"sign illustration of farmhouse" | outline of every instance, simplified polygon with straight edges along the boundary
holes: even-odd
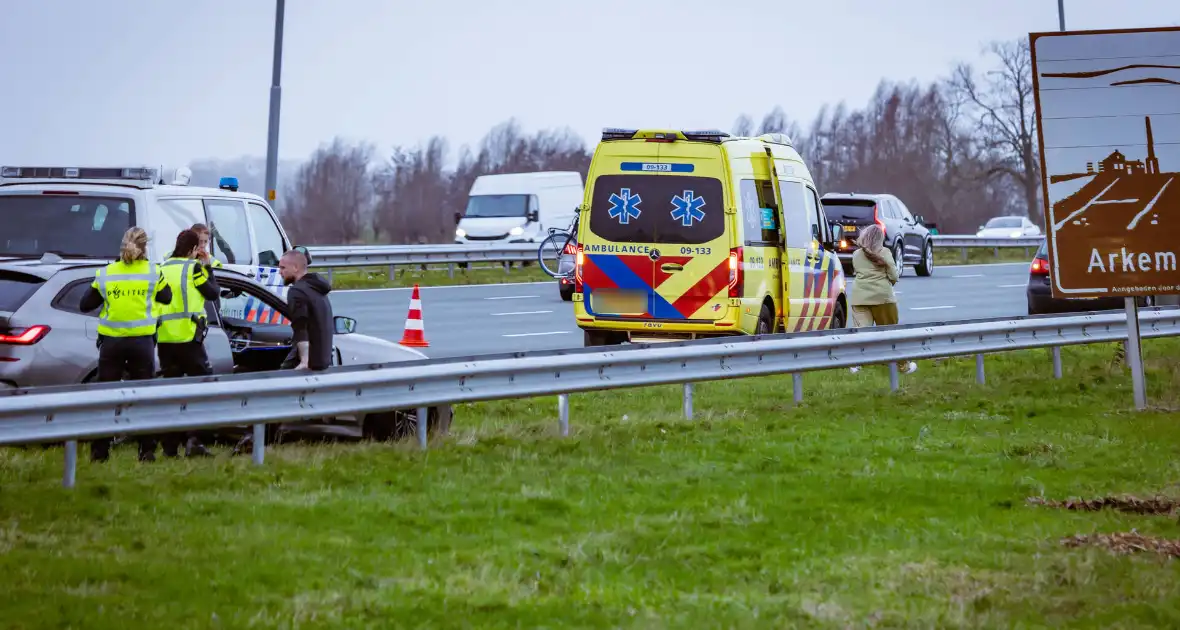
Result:
[[[1030,34],[1032,65],[1052,288],[1056,297],[1125,296],[1180,292],[1180,28]]]

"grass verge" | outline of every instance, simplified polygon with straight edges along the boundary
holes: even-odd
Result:
[[[556,436],[556,400],[545,398],[462,405],[452,434],[423,454],[407,444],[284,446],[270,451],[265,467],[253,467],[245,457],[135,464],[133,447],[122,448],[107,465],[79,464],[77,490],[60,489],[60,450],[0,450],[0,605],[7,628],[260,627],[614,627],[618,628],[1180,626],[1180,564],[1153,553],[1116,554],[1101,546],[1062,544],[1071,537],[1131,531],[1157,540],[1180,537],[1175,518],[1107,510],[1073,511],[1032,504],[1029,497],[1178,496],[1180,426],[1171,410],[1180,396],[1180,342],[1147,342],[1150,412],[1132,413],[1129,374],[1111,363],[1112,345],[1065,349],[1065,379],[1053,380],[1047,350],[988,356],[988,385],[975,386],[972,358],[923,363],[890,395],[885,368],[806,374],[804,405],[794,406],[787,376],[697,385],[694,421],[683,420],[676,386],[571,396],[571,437]]]
[[[392,278],[388,267],[340,268],[332,270],[333,288],[338,290],[407,287],[417,284],[421,286],[444,286],[555,281],[535,264],[523,267],[515,265],[508,272],[502,267],[489,267],[485,264],[464,270],[456,265],[453,274],[445,267],[430,267],[424,270],[419,267],[403,266],[396,268]],[[319,273],[327,275],[327,270],[320,269]]]
[[[964,260],[960,248],[941,247],[935,246],[935,267],[968,264],[987,264],[1020,262],[1031,263],[1037,247],[1021,248],[1000,248],[996,250],[989,248],[967,248],[967,259]]]

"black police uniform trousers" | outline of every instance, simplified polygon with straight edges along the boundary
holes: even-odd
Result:
[[[181,343],[159,343],[157,349],[163,378],[173,378],[191,376],[205,376],[213,374],[202,339],[203,335],[198,334],[195,340]],[[199,436],[196,431],[172,433],[161,436],[163,451],[166,456],[177,456],[180,444],[190,438]]]
[[[97,381],[102,382],[116,382],[124,379],[133,380],[149,380],[154,378],[155,354],[155,335],[127,337],[119,337],[100,335],[99,355]],[[101,438],[90,442],[91,460],[102,461],[108,459],[112,438]],[[154,456],[156,444],[156,436],[139,436],[138,441],[140,460]]]

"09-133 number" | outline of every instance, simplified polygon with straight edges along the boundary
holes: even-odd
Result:
[[[681,247],[680,252],[681,255],[707,255],[711,254],[711,248],[707,247]]]

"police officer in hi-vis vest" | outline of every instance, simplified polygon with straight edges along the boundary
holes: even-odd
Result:
[[[120,381],[126,376],[129,380],[148,380],[154,378],[156,337],[159,309],[156,305],[169,305],[173,299],[172,291],[165,281],[158,266],[147,260],[148,234],[140,227],[131,227],[123,236],[119,259],[98,271],[91,287],[83,297],[80,307],[83,312],[89,312],[101,306],[97,330],[99,353],[97,380],[101,382]],[[91,460],[106,461],[109,457],[111,438],[102,438],[91,441]],[[153,436],[140,436],[139,441],[139,460],[153,462],[156,442]]]
[[[201,251],[201,239],[194,230],[183,230],[177,237],[172,255],[162,266],[163,277],[173,292],[172,303],[161,310],[157,350],[163,377],[205,376],[213,373],[203,343],[207,332],[206,300],[217,301],[220,290],[209,266],[200,262],[197,258]],[[164,456],[177,457],[180,439],[185,439],[185,456],[210,455],[209,451],[201,444],[195,432],[162,436]]]

